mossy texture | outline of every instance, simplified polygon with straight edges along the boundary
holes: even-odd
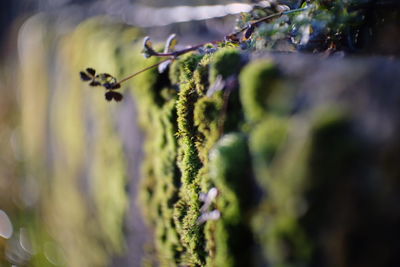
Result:
[[[173,223],[161,232],[173,231],[175,246],[169,246],[171,256],[166,258],[162,246],[158,247],[162,266],[331,266],[331,261],[336,266],[345,266],[358,260],[346,253],[346,249],[353,249],[349,242],[358,242],[353,238],[344,238],[345,233],[360,234],[354,225],[361,225],[370,229],[370,224],[361,222],[359,218],[366,218],[364,213],[357,214],[357,219],[352,217],[350,210],[355,210],[352,203],[349,208],[339,200],[342,191],[347,201],[354,200],[358,203],[362,197],[350,195],[358,190],[353,187],[363,176],[362,166],[368,166],[368,159],[364,156],[368,148],[363,137],[355,128],[355,119],[341,105],[334,103],[322,105],[311,102],[312,94],[301,95],[294,85],[292,78],[271,57],[246,63],[239,51],[231,48],[220,48],[216,53],[203,55],[195,53],[186,55],[172,64],[169,75],[172,88],[178,88],[175,104],[176,121],[169,121],[174,127],[156,128],[158,133],[174,129],[167,135],[176,136],[175,160],[170,162],[175,166],[175,195],[173,206],[165,210],[155,209],[152,199],[168,199],[168,194],[160,191],[161,196],[152,196],[146,205],[154,210],[150,220],[168,222],[172,211]],[[226,81],[233,78],[238,80],[238,85],[228,91],[226,83],[221,90],[210,94],[208,89],[213,88],[219,75]],[[205,209],[202,197],[213,188],[219,192]],[[221,216],[216,219],[198,220],[210,211],[218,211]],[[152,189],[162,184],[163,176],[151,176]],[[154,155],[162,155],[162,146],[156,145]],[[353,221],[352,226],[343,225],[346,220]],[[299,108],[299,103],[314,103]],[[335,216],[335,207],[340,207],[341,211]],[[153,172],[162,165],[153,164]],[[153,161],[155,156],[149,156],[146,161]]]
[[[224,267],[257,266],[373,266],[382,261],[386,267],[395,260],[385,254],[382,244],[389,243],[391,252],[398,248],[388,233],[374,227],[383,224],[377,219],[381,214],[390,230],[396,232],[398,217],[382,207],[389,199],[397,199],[398,188],[397,147],[384,149],[368,141],[358,126],[361,120],[332,94],[317,94],[325,88],[298,89],[295,85],[302,76],[290,77],[294,71],[286,71],[272,58],[252,60],[250,56],[233,47],[219,47],[215,53],[190,52],[174,60],[167,71],[161,74],[154,68],[124,83],[126,99],[132,97],[138,108],[138,121],[146,137],[139,195],[142,211],[154,235],[155,260],[159,266],[195,266]],[[74,31],[58,39],[55,63],[63,74],[55,77],[54,91],[50,91],[49,78],[38,75],[37,70],[48,68],[49,56],[39,42],[24,48],[30,53],[22,53],[23,67],[21,71],[21,137],[25,154],[27,178],[50,181],[38,203],[46,223],[35,221],[31,230],[42,234],[53,245],[58,265],[79,266],[109,266],[111,256],[123,249],[123,220],[127,205],[126,180],[126,159],[117,128],[118,104],[106,102],[98,90],[90,91],[78,81],[77,71],[88,66],[123,77],[161,60],[155,57],[143,58],[140,41],[133,43],[141,35],[135,30],[97,18],[83,23]],[[30,38],[32,33],[41,40],[51,37],[40,16],[28,23],[20,38]],[[35,266],[50,266],[44,256],[45,251],[40,251],[33,261]],[[45,162],[52,162],[51,171],[43,172]],[[41,90],[33,91],[32,84],[38,85]],[[367,153],[378,151],[375,159]],[[67,58],[71,65],[61,65]],[[329,102],[317,102],[330,97]],[[369,221],[369,211],[375,216]],[[374,233],[366,236],[363,231]]]
[[[223,72],[230,75],[240,72],[241,56],[238,51],[227,49],[214,54],[203,55],[196,53],[190,53],[177,60],[170,66],[169,79],[171,88],[178,88],[175,98],[171,100],[172,111],[175,116],[173,120],[165,121],[165,124],[159,124],[152,120],[146,120],[146,129],[148,129],[148,138],[153,141],[146,143],[152,148],[147,153],[143,181],[142,198],[149,209],[146,213],[156,229],[157,249],[160,255],[160,264],[167,266],[179,265],[202,266],[206,265],[215,266],[215,258],[209,255],[218,255],[222,260],[228,251],[216,251],[209,238],[222,243],[211,229],[215,227],[208,222],[199,224],[199,219],[202,214],[201,208],[203,204],[200,199],[200,193],[207,193],[210,188],[216,185],[209,173],[209,152],[220,137],[223,124],[220,118],[222,117],[224,101],[222,93],[217,93],[211,96],[205,94],[212,83],[211,72],[219,74]],[[159,157],[166,146],[154,142],[154,135],[174,137],[172,149],[167,153],[171,167],[167,169],[154,159],[167,160]],[[141,110],[142,117],[146,114],[146,110],[152,110],[152,116],[165,116],[165,110],[156,110],[150,105]],[[221,69],[224,62],[233,62],[232,68]],[[170,186],[173,193],[170,198],[170,191],[165,191],[165,186]],[[167,176],[175,177],[173,180],[166,180]],[[172,242],[169,233],[173,233]],[[164,187],[164,191],[156,189]],[[231,233],[225,229],[226,235]],[[134,84],[140,82],[140,78]]]

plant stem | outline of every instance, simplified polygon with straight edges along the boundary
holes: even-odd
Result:
[[[126,81],[142,73],[143,72],[144,72],[155,67],[156,67],[162,63],[167,61],[169,60],[173,60],[173,58],[170,58],[163,60],[159,62],[145,68],[122,79],[118,82],[117,83],[117,84],[121,84]]]
[[[215,45],[219,43],[223,42],[231,36],[236,36],[243,32],[250,27],[257,27],[261,23],[280,16],[292,13],[299,12],[306,10],[308,8],[298,8],[300,9],[295,9],[283,12],[276,13],[259,19],[252,22],[247,26],[229,35],[225,36],[223,40],[217,40],[193,46],[176,51],[168,53],[161,53],[155,52],[152,56],[161,57],[168,57],[168,58],[157,63],[147,67],[131,75],[120,80],[117,84],[121,84],[126,81],[136,76],[141,73],[158,66],[158,65],[169,60],[174,60],[179,56],[195,50],[208,44],[213,44]]]
[[[212,41],[189,47],[184,49],[168,53],[157,53],[153,56],[164,57],[171,57],[175,58],[181,55],[195,50],[208,44],[217,44],[221,42],[221,40],[215,40],[217,41]]]
[[[271,19],[280,17],[280,16],[289,14],[297,12],[305,11],[308,8],[306,7],[307,8],[302,8],[285,11],[283,12],[275,13],[251,22],[249,26],[241,29],[233,34],[238,34],[242,32],[250,27],[257,27],[260,23],[265,22]]]
[[[241,33],[250,27],[257,27],[260,23],[265,22],[271,19],[279,17],[283,15],[285,15],[306,10],[308,8],[298,8],[300,9],[295,9],[283,12],[275,13],[265,17],[261,18],[250,23],[248,26],[241,29],[235,32],[224,37],[224,38],[225,39],[212,41],[193,46],[180,50],[168,53],[155,53],[154,56],[163,57],[171,57],[175,58],[181,55],[195,50],[208,44],[217,44],[223,42],[230,36],[235,36]]]

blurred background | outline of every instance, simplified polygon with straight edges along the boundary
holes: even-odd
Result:
[[[1,62],[0,75],[0,266],[136,266],[149,251],[145,251],[150,236],[141,218],[136,201],[136,193],[140,162],[142,135],[136,126],[136,113],[134,100],[129,98],[120,105],[105,103],[102,94],[95,94],[78,80],[78,71],[88,66],[95,66],[111,73],[121,73],[116,57],[122,41],[129,44],[149,33],[154,39],[165,39],[169,33],[174,32],[181,36],[182,43],[192,43],[211,39],[231,30],[235,17],[226,15],[246,10],[248,4],[234,4],[225,9],[221,6],[193,9],[187,5],[231,4],[227,1],[139,0],[13,0],[2,3],[0,20]],[[104,30],[100,34],[95,30],[100,27]],[[201,20],[216,17],[206,22]]]

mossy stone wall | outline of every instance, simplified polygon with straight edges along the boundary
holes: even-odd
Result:
[[[386,79],[397,73],[397,62],[377,58],[365,59],[326,59],[304,55],[246,54],[231,48],[223,48],[213,54],[188,54],[174,62],[170,69],[170,86],[176,89],[174,118],[170,127],[158,128],[147,123],[148,131],[175,137],[175,159],[169,162],[176,167],[169,169],[174,178],[174,190],[154,190],[164,183],[165,176],[151,176],[151,184],[145,174],[142,198],[154,212],[149,216],[156,230],[156,244],[162,266],[262,266],[266,264],[273,266],[372,266],[381,260],[386,267],[397,260],[394,251],[399,247],[390,240],[388,233],[397,233],[395,223],[400,215],[394,210],[384,208],[385,203],[393,208],[394,204],[377,192],[391,186],[395,176],[384,174],[386,166],[381,160],[395,151],[389,152],[376,142],[383,142],[388,146],[397,146],[397,120],[380,121],[387,115],[399,111],[397,106],[386,107],[390,95],[399,101],[398,82],[387,83]],[[209,210],[217,209],[221,214],[220,218],[199,224],[198,219],[205,213],[200,195],[206,193],[214,186],[219,191]],[[159,145],[147,155],[145,161],[152,162],[153,174],[167,169],[157,162],[165,147]],[[225,82],[224,90],[211,93],[215,88],[219,74]],[[386,255],[377,244],[387,243],[391,252]],[[387,220],[376,225],[380,212]],[[384,135],[379,129],[385,126],[392,129]],[[365,255],[360,251],[371,251],[377,249],[378,253]],[[399,187],[389,193],[394,197]],[[380,67],[379,75],[372,75]],[[381,94],[375,91],[383,87]],[[156,144],[150,139],[153,149]]]
[[[107,103],[101,90],[89,88],[78,80],[78,71],[88,66],[123,77],[156,62],[157,58],[144,59],[140,53],[140,34],[136,30],[98,19],[85,22],[69,33],[52,40],[52,28],[37,17],[24,26],[38,28],[41,38],[54,45],[49,49],[27,46],[22,53],[21,88],[22,146],[25,153],[27,177],[48,184],[37,205],[45,223],[37,218],[31,231],[43,231],[45,236],[60,247],[62,258],[69,266],[107,266],[110,256],[121,250],[123,242],[123,222],[129,197],[125,189],[128,164],[118,129],[119,108],[133,97],[137,107],[140,125],[146,138],[139,196],[143,214],[154,233],[155,260],[162,266],[329,266],[390,266],[398,262],[397,228],[400,217],[396,200],[399,193],[399,171],[397,160],[399,145],[397,116],[400,105],[399,80],[399,61],[378,58],[364,59],[324,59],[303,55],[246,54],[235,48],[221,48],[214,54],[190,53],[173,62],[167,72],[160,74],[154,68],[124,84],[125,101],[121,103]],[[218,193],[205,209],[202,197],[215,187]],[[199,220],[216,209],[221,216],[215,220]],[[46,69],[55,76],[43,77],[37,73],[37,69]],[[37,255],[37,266],[46,266],[44,259]],[[25,29],[28,40],[31,31]],[[153,260],[150,256],[146,261],[150,264]]]

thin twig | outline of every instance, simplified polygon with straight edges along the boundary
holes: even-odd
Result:
[[[170,58],[163,60],[157,63],[147,67],[131,75],[124,78],[115,84],[120,84],[140,74],[143,72],[144,72],[148,70],[156,67],[162,63],[165,62],[169,60],[173,60],[173,58]]]
[[[252,22],[247,26],[235,32],[225,36],[224,38],[225,39],[208,42],[193,46],[180,50],[168,53],[161,53],[155,52],[154,56],[163,57],[171,57],[175,58],[181,55],[195,50],[208,44],[217,44],[225,41],[230,36],[236,36],[243,32],[249,28],[252,27],[256,27],[263,22],[265,22],[271,19],[275,18],[292,13],[299,12],[306,10],[308,8],[298,8],[300,9],[295,9],[283,12],[275,13],[265,17],[259,19]]]
[[[231,36],[236,36],[240,34],[251,27],[258,27],[262,23],[274,18],[280,17],[280,16],[292,13],[299,12],[306,10],[308,8],[298,8],[300,9],[295,9],[283,12],[276,13],[259,19],[252,22],[247,26],[229,35],[225,36],[223,40],[218,40],[200,44],[193,46],[180,50],[168,53],[161,53],[155,52],[151,56],[162,57],[169,57],[166,59],[143,69],[117,82],[118,85],[134,77],[139,74],[155,67],[166,61],[175,59],[179,56],[198,49],[208,44],[213,44],[215,45],[224,42]]]

